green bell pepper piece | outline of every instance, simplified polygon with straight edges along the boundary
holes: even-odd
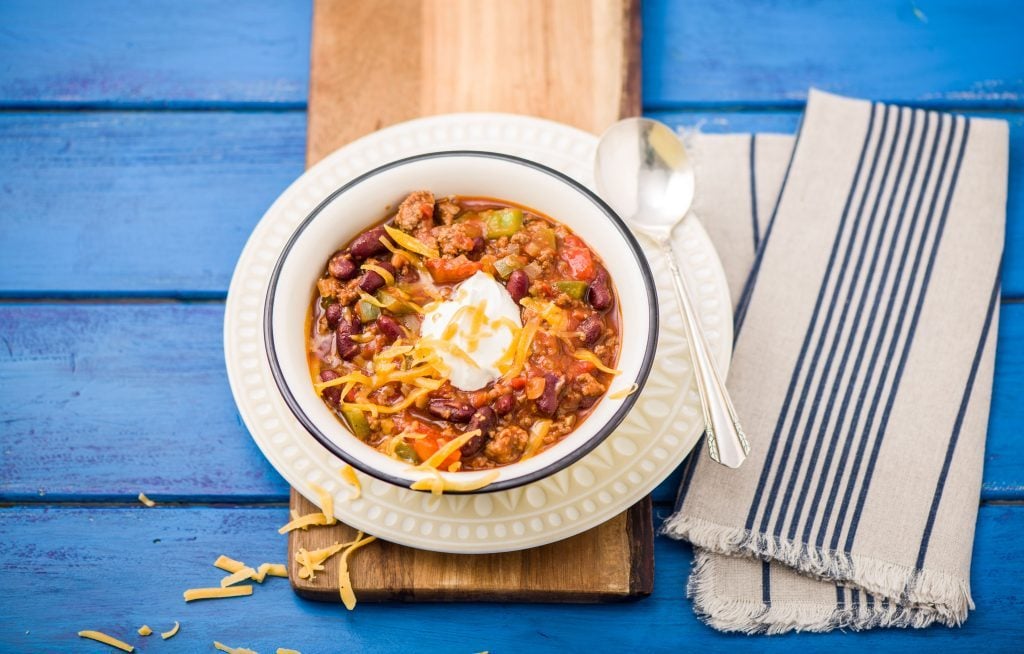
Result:
[[[503,208],[483,212],[479,215],[484,219],[484,226],[485,238],[490,239],[495,239],[506,236],[511,236],[523,228],[523,213],[520,209],[514,208]]]
[[[342,414],[349,426],[355,436],[361,440],[364,440],[370,436],[371,430],[368,420],[362,410],[348,405],[342,404],[341,409]]]
[[[506,279],[516,270],[522,268],[525,264],[525,260],[521,257],[514,255],[509,255],[494,262],[494,266],[495,270],[502,279]]]
[[[356,312],[359,318],[362,323],[367,323],[375,321],[380,315],[380,308],[364,300],[360,300],[356,305]]]
[[[403,442],[396,445],[394,452],[399,458],[413,464],[420,464],[420,459],[413,448],[407,443]]]
[[[554,283],[555,288],[559,291],[579,300],[583,300],[587,292],[589,286],[587,282],[566,280],[564,281],[558,281]]]

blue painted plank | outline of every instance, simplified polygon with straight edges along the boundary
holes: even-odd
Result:
[[[647,108],[730,106],[801,106],[810,86],[849,95],[935,106],[1006,108],[1024,105],[1024,41],[1018,33],[1024,21],[1024,4],[1013,0],[963,2],[956,0],[874,0],[855,2],[748,0],[740,2],[703,2],[699,0],[648,0],[643,3],[643,100]]]
[[[991,117],[1007,120],[1010,126],[1010,150],[1006,237],[1002,275],[1003,298],[1024,298],[1024,115],[1012,113],[968,112],[968,115]],[[797,111],[779,111],[767,112],[747,111],[695,112],[668,112],[650,111],[646,114],[678,129],[695,130],[707,133],[756,132],[795,133],[801,114]]]
[[[47,106],[150,107],[304,107],[307,95],[311,1],[253,0],[242,3],[201,0],[159,0],[140,4],[131,0],[94,0],[90,2],[63,2],[51,0],[5,0],[0,9],[0,106],[31,107]]]
[[[268,113],[199,112],[122,113],[56,113],[0,114],[0,231],[0,295],[150,295],[204,297],[224,297],[235,262],[253,226],[281,191],[303,171],[305,116],[302,112]]]
[[[251,228],[274,199],[304,168],[305,117],[300,113],[101,113],[0,113],[0,245],[0,296],[129,296],[223,297],[236,259]],[[1003,292],[1009,297],[1024,297],[1024,114],[997,114],[1011,122],[1011,177]],[[652,113],[674,126],[698,126],[707,132],[748,131],[793,132],[800,114],[791,112]]]
[[[0,567],[6,580],[0,587],[4,618],[0,626],[0,647],[6,651],[100,652],[99,647],[74,636],[81,629],[100,629],[141,646],[168,653],[210,651],[214,640],[267,653],[286,646],[305,652],[342,651],[356,653],[409,651],[422,652],[627,652],[734,651],[745,646],[766,652],[819,651],[916,651],[930,646],[944,652],[1011,651],[1024,639],[1024,622],[1009,618],[1019,614],[1019,581],[1024,575],[1024,558],[1018,540],[1024,529],[1024,507],[988,505],[981,509],[975,542],[972,587],[977,609],[961,629],[876,630],[853,636],[841,632],[764,637],[719,634],[699,623],[683,593],[691,559],[689,546],[662,538],[656,539],[656,582],[653,596],[635,603],[602,605],[360,604],[349,614],[339,605],[301,601],[282,579],[269,578],[251,597],[185,604],[180,593],[190,587],[215,585],[223,574],[210,565],[222,553],[251,563],[284,562],[286,544],[275,528],[287,520],[286,508],[17,508],[0,510]],[[181,633],[165,643],[139,638],[133,631],[144,622],[156,630],[166,629],[180,620]],[[71,592],[75,610],[63,610]]]
[[[263,458],[239,420],[227,383],[222,354],[222,306],[218,303],[29,303],[0,305],[0,440],[0,501],[131,501],[141,490],[157,498],[181,501],[284,501],[288,488]],[[986,459],[983,499],[1024,499],[1024,442],[1017,436],[1024,421],[1024,405],[1018,400],[1024,389],[1024,304],[1005,304],[1001,315],[995,389]],[[665,503],[673,498],[677,478],[661,485],[654,498]]]

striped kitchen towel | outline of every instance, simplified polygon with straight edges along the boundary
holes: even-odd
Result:
[[[998,319],[1000,258],[1003,248],[1008,167],[1008,129],[1005,123],[843,98],[812,90],[796,141],[780,136],[696,136],[692,143],[698,174],[695,214],[702,218],[721,253],[736,300],[737,339],[728,384],[749,437],[751,456],[737,471],[716,464],[699,451],[686,464],[675,513],[663,525],[663,533],[693,542],[697,551],[688,588],[699,616],[716,629],[753,633],[962,623],[971,607],[969,568],[980,490]]]

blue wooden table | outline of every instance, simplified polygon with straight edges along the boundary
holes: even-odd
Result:
[[[972,582],[977,607],[965,627],[756,638],[715,633],[695,619],[683,590],[691,555],[687,546],[661,538],[656,541],[656,590],[650,599],[625,605],[362,605],[354,612],[295,598],[284,579],[269,579],[251,598],[185,605],[180,591],[217,582],[210,562],[222,552],[250,562],[283,561],[285,543],[275,529],[286,520],[287,486],[261,456],[235,412],[224,370],[221,336],[223,304],[232,267],[250,230],[276,195],[303,170],[310,17],[306,2],[93,1],[4,0],[0,5],[0,508],[0,649],[7,651],[98,651],[104,648],[74,636],[80,629],[99,629],[162,652],[212,651],[212,640],[271,653],[279,645],[309,652],[413,651],[418,652],[732,651],[740,645],[766,651],[931,648],[941,651],[1022,651],[1024,618],[1024,456],[1024,304],[1024,38],[1024,3],[885,0],[853,3],[749,1],[644,1],[644,111],[675,126],[699,126],[706,131],[793,131],[809,85],[842,93],[1003,118],[1011,123],[1011,178],[999,346]],[[178,619],[182,633],[166,642],[134,636],[142,622],[163,631]],[[674,478],[655,492],[656,519],[668,514]],[[135,499],[140,490],[159,500],[158,508],[144,509]]]

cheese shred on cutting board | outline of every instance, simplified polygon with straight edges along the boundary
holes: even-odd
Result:
[[[304,529],[309,526],[322,526],[328,524],[328,518],[321,512],[309,514],[294,519],[279,529],[279,534],[284,534],[297,529]]]
[[[356,597],[351,582],[348,566],[348,558],[355,550],[378,539],[373,535],[363,539],[363,532],[359,530],[355,541],[342,553],[339,563],[339,594],[347,610],[353,610],[356,605]]]
[[[95,630],[84,630],[78,632],[78,636],[99,642],[129,653],[134,652],[135,647],[106,634]]]

